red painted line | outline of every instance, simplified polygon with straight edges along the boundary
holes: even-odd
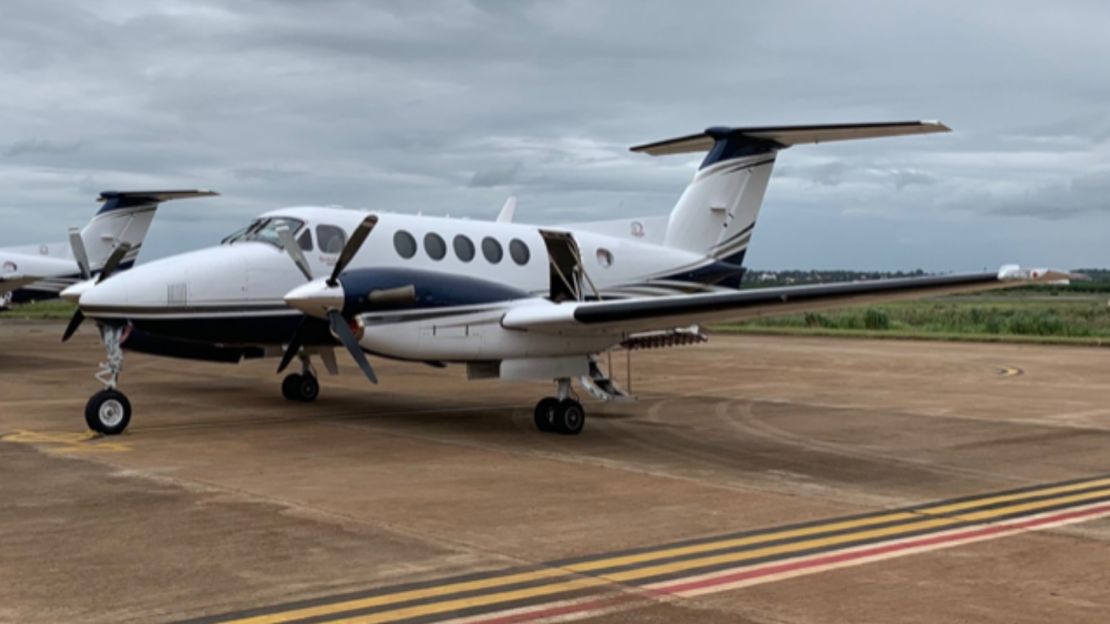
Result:
[[[1110,504],[1028,520],[1021,522],[986,526],[955,533],[923,537],[913,540],[848,552],[757,568],[696,581],[639,590],[639,594],[626,594],[585,602],[564,605],[478,620],[466,620],[474,624],[513,624],[605,609],[635,601],[645,596],[665,598],[687,591],[701,589],[816,567],[845,562],[922,547],[941,545],[1005,533],[1031,529],[1041,526],[1091,516],[1110,513]]]
[[[1003,533],[1030,529],[1043,525],[1103,513],[1110,512],[1110,505],[1103,505],[1098,507],[1030,520],[1018,523],[988,526],[961,532],[921,538],[916,540],[884,545],[863,550],[834,554],[821,557],[739,572],[722,576],[653,589],[652,591],[664,595],[668,595],[756,578],[843,562],[927,546],[939,545]]]

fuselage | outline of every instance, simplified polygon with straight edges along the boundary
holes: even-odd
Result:
[[[517,350],[510,335],[477,339],[485,327],[489,333],[507,306],[548,296],[553,278],[544,232],[570,233],[577,245],[585,273],[584,296],[609,298],[633,295],[668,294],[713,288],[687,276],[721,264],[702,255],[635,240],[642,230],[632,226],[627,237],[564,228],[316,207],[278,209],[259,216],[243,234],[230,237],[219,245],[146,263],[85,289],[79,297],[84,314],[104,322],[128,322],[148,340],[190,341],[226,348],[251,348],[247,355],[281,347],[305,317],[283,300],[287,293],[307,282],[273,232],[273,223],[286,224],[315,277],[328,276],[352,230],[371,213],[378,222],[345,270],[374,269],[391,284],[418,283],[421,301],[386,309],[362,312],[361,342],[369,351],[409,359],[460,360],[499,356],[497,352]],[[334,345],[332,336],[322,330],[316,333],[316,343]],[[561,353],[570,345],[539,346],[542,353]],[[457,342],[446,339],[457,333]]]

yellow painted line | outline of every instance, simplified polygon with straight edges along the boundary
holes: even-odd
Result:
[[[1096,487],[1110,484],[1110,477],[1081,483],[1005,495],[991,496],[956,503],[928,506],[905,512],[893,512],[888,514],[776,532],[679,547],[568,565],[564,568],[577,572],[583,572],[665,558],[783,539],[913,518],[925,514],[942,514],[983,505]]]
[[[935,517],[896,526],[861,531],[744,551],[644,567],[606,575],[573,579],[551,584],[409,607],[349,618],[342,621],[371,623],[422,616],[618,583],[718,564],[737,563],[748,560],[875,538],[892,538],[902,534],[930,528],[959,524],[971,520],[980,521],[1020,511],[1026,511],[1110,495],[1110,488],[1090,492],[975,512],[962,517]],[[316,606],[235,620],[240,623],[267,624],[387,605],[393,603],[564,575],[569,571],[597,569],[599,561],[580,564],[414,590]],[[1041,495],[1048,492],[1067,491],[1092,487],[1094,483],[1110,483],[1110,478],[1093,481],[951,504],[935,506],[929,509],[948,511],[971,507],[988,501],[1001,502],[1005,500]],[[852,522],[863,523],[867,518],[751,537],[769,541],[797,531],[821,532],[828,531],[828,527]],[[614,562],[625,558],[617,557],[605,560],[610,567]],[[888,516],[913,515],[906,511]]]
[[[950,517],[937,517],[909,524],[767,547],[760,549],[665,564],[542,586],[410,607],[361,616],[343,618],[339,621],[351,623],[370,624],[456,611],[469,608],[566,592],[584,588],[618,583],[717,564],[738,563],[748,560],[844,543],[875,537],[895,537],[900,534],[928,528],[960,524],[964,520]],[[1110,489],[1015,506],[1023,510],[1047,507],[1066,502],[1073,502],[1110,495]],[[1013,513],[1014,508],[1005,507],[976,513],[972,515],[987,518]],[[341,612],[348,609],[342,608],[331,612]]]
[[[129,445],[120,442],[101,440],[99,435],[89,432],[81,433],[20,430],[14,433],[3,436],[2,440],[8,442],[33,445],[58,445],[49,447],[52,452],[74,453],[79,452],[119,452],[131,450]]]
[[[1077,490],[1110,485],[1110,477],[1097,479],[1042,489],[1035,489],[1022,492],[993,496],[989,495],[979,498],[953,503],[930,505],[915,508],[915,512],[928,514],[941,513],[948,513],[979,506],[1052,494],[1069,492]]]
[[[980,521],[1020,511],[1028,511],[1066,503],[1072,503],[1110,495],[1110,488],[1096,491],[978,512],[962,517],[938,517],[923,521],[897,526],[858,532],[734,553],[683,561],[637,569],[601,576],[616,582],[627,581],[717,564],[737,562],[773,555],[879,537],[892,537],[904,533],[949,524],[960,524],[969,520]]]

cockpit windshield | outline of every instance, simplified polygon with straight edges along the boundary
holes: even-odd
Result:
[[[221,240],[221,244],[232,244],[242,241],[262,241],[282,248],[282,245],[277,230],[279,226],[284,225],[289,229],[291,234],[296,237],[298,231],[303,225],[302,221],[287,217],[265,217],[253,221],[247,226],[236,231]]]

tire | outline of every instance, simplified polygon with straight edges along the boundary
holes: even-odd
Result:
[[[128,399],[123,393],[113,389],[107,389],[94,394],[86,404],[85,414],[86,424],[91,430],[106,435],[119,435],[126,429],[130,421],[132,409]]]
[[[538,430],[544,432],[549,432],[554,430],[555,413],[559,405],[559,401],[551,396],[538,401],[534,411],[534,421]]]
[[[283,379],[282,386],[282,393],[283,397],[290,401],[299,400],[299,390],[301,383],[302,375],[294,373],[288,375]]]
[[[585,422],[585,413],[584,409],[580,403],[572,399],[567,399],[559,403],[555,411],[554,420],[555,430],[562,434],[569,435],[577,435],[583,430]]]
[[[298,394],[297,398],[301,401],[308,402],[314,401],[318,397],[320,390],[320,386],[316,377],[312,375],[302,375],[297,390]]]

